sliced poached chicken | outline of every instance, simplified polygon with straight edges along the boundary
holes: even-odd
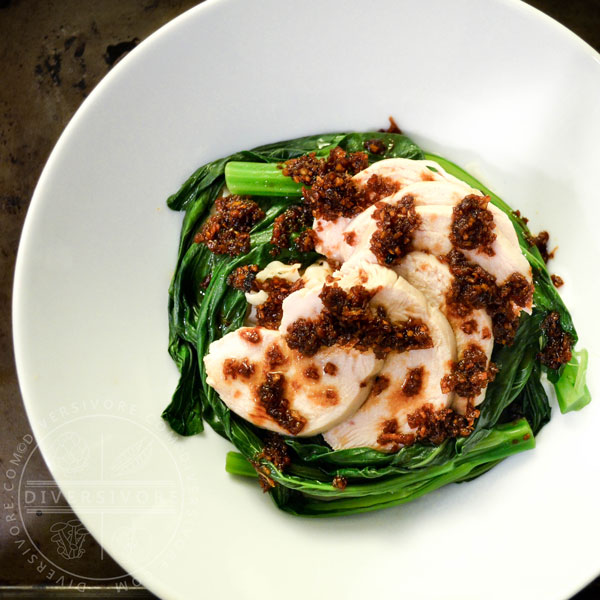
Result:
[[[445,205],[454,206],[460,203],[466,195],[484,196],[481,191],[467,186],[463,183],[457,183],[450,181],[437,181],[424,181],[411,184],[404,187],[401,191],[389,196],[387,200],[391,202],[409,195],[413,198],[416,206],[435,205]],[[511,243],[517,246],[519,244],[516,232],[508,216],[501,210],[490,202],[486,208],[492,213],[497,231],[501,232]]]
[[[354,176],[352,180],[362,188],[373,175],[387,178],[398,184],[401,191],[407,186],[420,182],[450,182],[463,191],[461,198],[470,193],[474,193],[469,186],[444,171],[442,167],[433,161],[398,158],[380,160]],[[343,234],[352,219],[345,217],[339,217],[333,221],[322,219],[315,219],[313,228],[316,233],[316,250],[327,257],[340,262],[344,262],[344,245]]]
[[[441,256],[453,249],[449,237],[452,224],[453,213],[452,208],[468,195],[482,196],[481,192],[447,174],[438,164],[431,161],[414,161],[407,159],[386,159],[373,165],[353,177],[354,181],[363,185],[374,174],[386,177],[399,184],[400,190],[382,201],[394,205],[407,195],[412,197],[423,224],[415,233],[413,245],[415,250],[427,251]],[[340,217],[334,221],[315,220],[314,228],[317,233],[317,250],[336,261],[358,260],[377,261],[370,251],[370,239],[377,226],[372,217],[376,207],[372,206],[353,218]],[[476,250],[463,250],[468,260],[477,263],[496,278],[499,285],[515,272],[522,274],[530,283],[532,278],[529,264],[521,252],[515,230],[507,215],[489,202],[488,209],[493,216],[496,238],[491,247],[497,256],[490,256]],[[435,168],[437,172],[432,171],[429,167]]]
[[[422,292],[430,304],[439,308],[446,317],[453,331],[456,341],[457,352],[459,359],[467,348],[474,344],[484,352],[489,363],[492,352],[494,340],[493,335],[492,319],[484,309],[473,309],[471,313],[464,317],[459,316],[450,310],[446,302],[446,295],[452,285],[453,277],[448,266],[433,255],[421,252],[411,252],[401,260],[399,264],[394,267],[394,271],[406,279],[409,283]],[[456,395],[452,407],[458,412],[464,414],[468,400],[475,406],[479,404],[484,400],[486,391],[484,388],[477,397],[470,399]]]
[[[363,186],[371,175],[377,174],[401,185],[400,191],[396,193],[402,195],[411,194],[415,199],[415,205],[442,204],[456,205],[467,195],[471,194],[483,196],[481,191],[472,187],[448,173],[437,162],[428,160],[416,161],[408,159],[396,158],[377,162],[358,174],[353,179]],[[490,203],[488,208],[493,214],[497,228],[511,241],[518,245],[516,233],[507,215],[497,207]],[[413,166],[407,163],[415,163]]]
[[[438,256],[444,256],[454,249],[450,237],[453,220],[453,205],[416,205],[415,210],[421,221],[412,238],[412,249],[418,251],[426,251]],[[495,240],[490,244],[493,255],[477,250],[460,250],[470,262],[477,264],[494,277],[499,285],[503,284],[513,273],[519,273],[530,283],[532,279],[531,269],[527,260],[520,251],[520,247],[510,242],[498,229]],[[342,236],[348,238],[347,234],[351,234],[354,245],[345,244],[341,246],[341,252],[344,262],[378,262],[371,249],[371,238],[378,229],[374,214],[377,207],[373,205],[352,219]],[[397,196],[380,201],[386,204],[400,203],[401,197]]]
[[[446,172],[437,162],[429,160],[418,160],[403,158],[390,158],[375,162],[367,168],[361,171],[354,176],[355,181],[363,186],[371,176],[376,175],[387,178],[405,185],[416,182],[425,181],[450,181],[469,189],[468,185]]]
[[[376,357],[372,351],[365,352],[339,347],[325,348],[310,358],[289,349],[280,331],[256,327],[243,327],[211,343],[208,354],[204,358],[208,385],[214,388],[228,407],[236,414],[259,427],[286,435],[309,436],[323,432],[352,415],[364,401],[370,390],[373,379],[384,362]],[[260,387],[269,383],[269,375],[282,376],[282,397],[265,404]],[[303,423],[299,430],[298,425],[286,426],[286,413],[296,423]]]
[[[369,304],[375,312],[380,305],[392,322],[403,322],[410,318],[422,320],[428,328],[433,344],[431,348],[389,353],[379,373],[374,387],[365,403],[349,419],[323,434],[326,440],[334,449],[367,446],[387,451],[392,449],[392,445],[379,442],[385,423],[393,420],[397,422],[398,432],[410,433],[407,416],[425,404],[430,404],[436,409],[448,407],[453,400],[453,393],[443,393],[440,381],[450,373],[456,357],[456,347],[454,335],[448,322],[438,308],[429,304],[423,294],[389,269],[369,263],[344,266],[329,279],[328,285],[336,284],[346,291],[357,285],[375,293]],[[319,296],[321,288],[301,288],[284,299],[282,320],[280,331],[285,333],[290,325],[298,319],[315,319],[324,308]],[[416,384],[416,373],[419,377],[418,390]]]
[[[303,286],[284,299],[279,331],[247,326],[212,343],[204,359],[208,382],[231,410],[257,426],[286,435],[310,436],[321,432],[334,449],[365,447],[394,452],[403,443],[402,436],[414,433],[408,418],[426,404],[437,410],[450,406],[463,415],[468,402],[477,405],[485,398],[485,388],[476,397],[462,398],[441,384],[467,349],[475,345],[490,360],[494,341],[491,317],[482,309],[474,309],[464,318],[451,312],[445,300],[454,280],[448,265],[440,259],[453,249],[451,237],[455,207],[467,196],[483,194],[445,172],[436,162],[404,159],[389,159],[378,162],[354,176],[354,182],[363,187],[374,174],[395,181],[399,190],[380,202],[394,206],[410,195],[420,222],[413,232],[409,253],[393,268],[381,267],[371,249],[372,236],[377,230],[374,205],[352,218],[341,217],[333,221],[315,219],[316,251],[344,264],[336,273],[324,260],[300,272],[299,265],[286,265],[275,261],[256,276],[259,282],[276,276],[294,282],[301,278]],[[289,326],[299,319],[316,320],[325,308],[319,296],[325,285],[335,285],[347,290],[358,285],[374,292],[368,307],[385,309],[386,317],[394,323],[416,318],[426,324],[433,343],[431,348],[388,353],[384,361],[376,358],[374,351],[360,351],[348,346],[323,347],[310,357],[290,348],[285,341]],[[493,218],[495,239],[489,244],[490,251],[460,249],[468,261],[478,264],[502,285],[515,272],[532,282],[531,268],[521,252],[515,230],[508,216],[490,203],[486,206]],[[263,387],[275,377],[279,383],[279,404],[264,396]],[[267,291],[247,294],[252,322],[254,306],[267,300]],[[522,309],[515,306],[515,315]]]

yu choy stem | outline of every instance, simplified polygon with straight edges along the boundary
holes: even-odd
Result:
[[[244,195],[300,197],[302,186],[289,177],[285,176],[277,164],[269,163],[260,163],[231,161],[225,166],[225,178],[227,187],[232,194]]]
[[[568,412],[580,410],[591,402],[591,396],[589,390],[586,384],[586,374],[588,363],[588,353],[586,349],[582,349],[581,351],[573,353],[571,360],[564,366],[564,370],[555,384],[555,388],[560,409],[563,414]]]
[[[304,493],[306,498],[283,508],[295,514],[307,516],[331,516],[370,511],[389,506],[406,503],[446,484],[471,478],[486,470],[485,465],[495,464],[504,458],[535,447],[535,440],[532,432],[525,418],[516,422],[496,426],[486,438],[475,445],[467,452],[458,455],[447,463],[417,470],[409,474],[404,473],[375,482],[350,482],[344,490],[343,496],[329,481],[316,481],[313,476],[308,480],[299,475],[272,472],[273,479],[278,482],[283,478],[285,486]],[[226,469],[231,474],[243,476],[256,477],[256,470],[240,453],[231,452],[227,454]]]

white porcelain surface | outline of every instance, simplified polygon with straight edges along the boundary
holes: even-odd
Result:
[[[161,598],[358,598],[564,600],[600,571],[600,476],[598,370],[600,359],[598,193],[600,118],[600,57],[571,33],[527,5],[507,0],[260,1],[210,0],[159,30],[116,67],[90,96],[64,132],[40,178],[24,228],[15,281],[14,326],[18,371],[27,411],[49,467],[84,523],[116,559]],[[159,418],[177,382],[177,372],[167,353],[167,290],[175,262],[181,215],[168,210],[164,201],[198,165],[240,149],[311,133],[382,127],[390,114],[421,146],[461,163],[530,219],[533,230],[548,229],[560,249],[551,269],[565,278],[564,295],[590,355],[589,387],[596,400],[582,412],[561,416],[557,408],[533,451],[511,458],[475,482],[444,488],[412,504],[366,515],[332,520],[302,520],[279,512],[253,482],[232,478],[223,471],[228,444],[211,431],[186,440],[172,435]],[[89,479],[110,486],[124,476],[171,489],[169,498],[156,495],[150,510],[101,514],[88,509],[78,490]],[[60,457],[56,426],[74,429],[87,446],[89,469],[74,469]],[[109,482],[92,459],[116,466]],[[150,446],[142,465],[125,458]],[[127,538],[132,526],[139,535]]]

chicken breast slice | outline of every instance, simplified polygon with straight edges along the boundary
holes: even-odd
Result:
[[[360,186],[365,185],[369,178],[374,175],[389,178],[400,185],[400,190],[409,185],[418,182],[444,181],[450,182],[464,190],[463,196],[473,192],[469,186],[449,174],[439,165],[433,161],[423,160],[415,160],[400,158],[382,159],[355,175],[352,179]],[[344,262],[344,240],[342,234],[352,219],[340,216],[337,220],[314,219],[313,228],[316,233],[316,240],[315,247],[316,251],[334,260]],[[438,171],[433,171],[430,166]]]
[[[406,417],[424,404],[431,404],[436,409],[447,407],[451,404],[454,394],[442,392],[441,380],[450,373],[457,357],[455,337],[449,323],[437,307],[430,305],[422,293],[390,269],[371,263],[346,264],[329,279],[328,284],[335,283],[346,291],[358,285],[375,292],[369,304],[376,312],[378,307],[384,308],[388,318],[393,322],[403,322],[410,318],[422,320],[427,326],[433,343],[432,348],[389,353],[367,401],[348,419],[324,434],[326,441],[335,448],[346,448],[366,446],[391,451],[394,444],[380,443],[381,432],[390,421],[396,422],[398,432],[411,433]],[[293,322],[300,318],[315,319],[324,308],[318,296],[322,290],[302,288],[289,296],[283,302],[283,315],[280,331],[284,334]],[[386,381],[387,387],[380,389]],[[417,374],[419,381],[416,387]]]
[[[301,318],[310,319],[316,319],[323,310],[323,303],[319,297],[325,279],[320,284],[314,285],[310,283],[302,288],[294,292],[284,299],[282,306],[283,315],[279,331],[286,335],[289,325]],[[336,283],[344,289],[349,289],[355,285],[361,285],[370,291],[381,288],[392,287],[399,277],[392,271],[375,264],[364,263],[345,270],[338,271],[331,275],[330,281]]]
[[[374,263],[364,263],[353,264],[347,263],[326,280],[328,285],[335,284],[346,291],[355,286],[363,286],[366,290],[375,292],[369,303],[370,308],[375,312],[381,305],[391,322],[403,322],[411,318],[422,320],[426,325],[433,314],[437,320],[436,326],[440,333],[436,339],[442,346],[450,348],[451,354],[456,357],[456,346],[453,332],[445,317],[441,314],[437,307],[430,304],[422,292],[392,270]],[[282,306],[283,315],[279,330],[282,334],[286,334],[290,325],[299,319],[316,319],[323,310],[323,304],[319,296],[323,287],[307,286],[294,292],[284,299]]]
[[[374,174],[389,178],[400,185],[400,190],[387,198],[391,201],[396,201],[408,194],[414,197],[416,206],[429,205],[456,205],[466,196],[471,194],[483,196],[481,191],[472,187],[449,174],[438,164],[433,161],[423,161],[397,158],[379,161],[354,176],[353,180],[362,185]],[[315,219],[313,226],[317,235],[316,250],[332,259],[342,262],[347,258],[349,249],[344,236],[352,219],[343,217],[333,220]],[[493,216],[496,227],[513,246],[519,247],[517,234],[508,216],[490,202],[488,208]],[[433,172],[430,167],[438,170]]]
[[[369,447],[383,451],[396,451],[399,443],[385,438],[385,430],[391,426],[396,434],[413,434],[406,418],[425,404],[431,404],[435,410],[450,406],[454,397],[454,393],[443,393],[441,383],[442,379],[450,373],[457,357],[455,337],[447,320],[438,309],[427,302],[425,296],[402,277],[398,277],[393,285],[384,287],[374,296],[371,302],[374,306],[383,306],[391,320],[400,321],[411,317],[422,319],[427,325],[433,344],[432,348],[389,353],[367,399],[357,412],[348,419],[323,434],[326,441],[335,449]],[[351,265],[344,265],[341,270],[343,276],[341,280],[350,283],[361,279],[361,274],[356,278],[357,269]],[[381,270],[392,271],[375,265],[362,264],[362,269],[367,272]]]
[[[464,182],[446,172],[437,162],[428,160],[417,161],[408,159],[396,158],[377,162],[356,175],[353,179],[364,184],[372,174],[377,174],[390,179],[398,183],[402,186],[399,193],[402,197],[409,193],[415,196],[415,205],[438,204],[457,204],[468,194],[484,195],[480,190],[471,187]],[[494,216],[494,220],[498,229],[512,242],[518,245],[518,239],[513,226],[508,216],[494,205],[490,203],[488,207]]]
[[[488,361],[490,360],[494,344],[492,319],[484,309],[475,309],[465,317],[460,317],[449,310],[446,301],[446,295],[452,285],[453,277],[448,266],[433,255],[421,252],[412,252],[403,258],[399,264],[394,267],[394,271],[423,293],[429,303],[439,309],[447,319],[453,331],[456,341],[457,352],[459,361],[467,347],[474,345],[478,346],[485,354]],[[460,413],[464,414],[469,399],[456,395],[452,407]],[[485,399],[485,388],[477,397],[470,399],[475,407]]]
[[[343,234],[346,228],[352,220],[352,218],[343,217],[339,217],[334,220],[318,219],[314,219],[313,226],[315,233],[315,250],[333,260],[343,262],[344,251],[347,245],[344,239]]]
[[[364,185],[372,175],[377,175],[391,179],[399,183],[404,186],[413,183],[421,181],[448,181],[453,182],[462,186],[466,189],[472,189],[468,185],[445,171],[437,162],[429,160],[417,160],[402,158],[391,158],[375,162],[367,168],[355,175],[353,179],[358,183]]]
[[[204,360],[208,384],[215,389],[225,404],[236,414],[259,427],[286,435],[311,436],[322,432],[353,415],[371,390],[372,381],[384,362],[376,358],[373,352],[360,352],[354,349],[326,348],[309,358],[289,349],[280,331],[256,327],[243,327],[212,343]],[[271,400],[262,393],[277,381],[281,381],[282,395]]]
[[[500,231],[496,231],[496,239],[491,243],[492,255],[476,250],[460,250],[468,260],[477,264],[496,278],[498,285],[503,284],[514,272],[524,276],[528,282],[532,281],[531,267],[518,246],[511,243]],[[413,250],[427,251],[438,256],[446,255],[453,247],[450,236],[453,220],[453,207],[449,205],[427,205],[414,207],[421,220],[419,227],[413,232],[412,245]],[[342,253],[344,262],[358,263],[363,262],[378,262],[371,249],[371,238],[377,229],[377,223],[373,217],[377,206],[371,206],[353,219],[346,229],[345,233],[351,233],[356,245],[351,246],[347,244]],[[401,201],[399,197],[393,201],[389,198],[381,201],[390,204]]]
[[[408,185],[400,191],[388,197],[389,202],[397,201],[407,195],[414,197],[415,206],[434,205],[447,205],[454,206],[461,202],[465,196],[470,195],[485,196],[481,191],[467,186],[463,182],[437,181],[422,181]],[[509,242],[517,246],[519,245],[517,234],[509,217],[501,210],[489,201],[487,208],[492,213],[497,231],[501,232]]]

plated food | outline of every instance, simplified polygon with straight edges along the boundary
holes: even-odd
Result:
[[[227,470],[235,474],[255,476],[281,509],[303,516],[331,516],[373,510],[407,502],[443,485],[475,478],[512,454],[534,447],[536,434],[551,416],[543,376],[553,383],[562,413],[582,408],[591,399],[584,382],[588,354],[573,351],[578,335],[545,265],[547,236],[531,236],[526,219],[461,169],[442,158],[427,154],[392,126],[389,131],[319,135],[243,151],[199,168],[168,202],[171,208],[185,211],[177,268],[170,290],[170,352],[182,376],[164,417],[176,431],[186,436],[202,431],[204,420],[238,448],[227,456]]]

